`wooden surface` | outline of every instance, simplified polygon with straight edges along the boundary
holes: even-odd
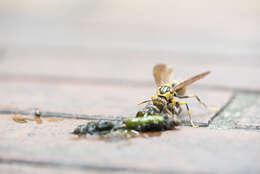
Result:
[[[192,0],[156,1],[58,1],[34,1],[25,0],[17,2],[4,0],[0,2],[0,99],[0,173],[119,173],[259,173],[260,134],[259,107],[260,81],[258,77],[260,73],[260,33],[260,3],[254,0],[244,1],[222,0],[218,1]],[[197,94],[209,106],[221,108],[221,112],[208,112],[193,99],[188,99],[194,121],[204,127],[196,129],[186,126],[181,126],[176,130],[163,132],[151,137],[140,137],[123,141],[113,142],[99,141],[94,139],[80,140],[70,133],[76,126],[88,122],[83,119],[76,119],[80,114],[85,118],[98,118],[133,117],[139,108],[136,103],[150,98],[155,92],[156,88],[152,78],[151,70],[155,63],[166,63],[174,69],[172,79],[185,79],[191,76],[209,70],[213,73],[189,87],[188,94]],[[55,113],[59,119],[42,118],[42,124],[29,120],[36,108],[45,113],[50,112]],[[18,117],[27,119],[27,123],[19,123],[12,120]],[[185,121],[188,116],[183,112],[181,119]]]

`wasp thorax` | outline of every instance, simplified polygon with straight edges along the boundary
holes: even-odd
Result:
[[[167,104],[167,102],[165,98],[161,97],[157,97],[157,98],[153,100],[153,104],[161,111]]]

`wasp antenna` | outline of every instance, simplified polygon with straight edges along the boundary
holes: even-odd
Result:
[[[152,101],[153,100],[148,100],[138,103],[138,107],[139,106],[145,103]]]

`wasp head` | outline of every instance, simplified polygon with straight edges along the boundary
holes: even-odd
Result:
[[[157,96],[164,98],[167,100],[170,100],[172,98],[173,94],[172,86],[168,84],[167,84],[160,86],[157,90]]]

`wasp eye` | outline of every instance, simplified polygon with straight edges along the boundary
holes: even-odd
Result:
[[[163,86],[160,88],[160,92],[163,94],[164,94],[170,91],[170,88],[167,86]]]

